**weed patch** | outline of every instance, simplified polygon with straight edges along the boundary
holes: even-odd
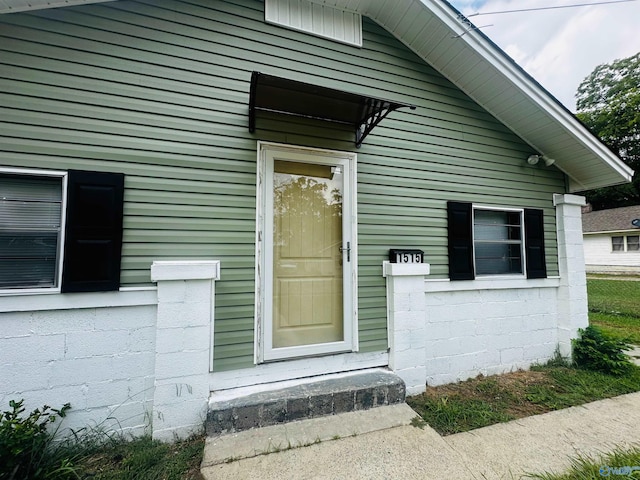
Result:
[[[107,446],[86,451],[76,465],[82,478],[89,478],[97,480],[160,479],[167,480],[196,480],[201,478],[200,471],[200,466],[204,444],[204,436],[195,436],[189,439],[169,444],[153,440],[147,436],[128,441],[122,439]]]
[[[455,384],[427,388],[425,393],[407,398],[407,402],[427,424],[443,435],[462,432],[497,423],[578,405],[631,392],[640,391],[640,367],[633,366],[620,377],[571,367],[553,361],[550,365],[532,367],[531,371],[521,371],[487,377],[482,376]]]
[[[572,461],[572,466],[569,472],[561,474],[546,473],[538,474],[528,474],[524,478],[543,480],[600,480],[607,477],[612,478],[640,478],[640,448],[634,448],[626,450],[618,448],[609,454],[598,458],[586,457],[578,457]]]
[[[618,376],[623,374],[629,370],[632,365],[629,358],[624,352],[631,349],[631,347],[625,338],[621,340],[611,337],[603,332],[595,326],[589,326],[585,329],[579,329],[579,338],[572,340],[574,362],[580,368],[591,370]]]
[[[71,478],[75,475],[74,456],[68,452],[64,444],[56,443],[55,438],[60,424],[59,419],[64,417],[71,407],[68,403],[59,409],[52,408],[46,405],[34,410],[25,417],[24,400],[14,401],[9,402],[10,410],[0,413],[0,479],[4,480],[25,479],[48,479],[53,480]],[[58,421],[56,428],[50,426]]]

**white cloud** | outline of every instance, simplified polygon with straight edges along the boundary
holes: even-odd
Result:
[[[580,83],[597,65],[630,56],[640,51],[640,36],[637,31],[640,18],[640,1],[625,3],[518,13],[472,16],[477,12],[491,12],[565,5],[580,3],[596,3],[596,0],[488,0],[481,6],[474,0],[453,0],[452,4],[471,19],[477,27],[493,24],[481,30],[566,106],[571,110],[575,109],[575,93]]]

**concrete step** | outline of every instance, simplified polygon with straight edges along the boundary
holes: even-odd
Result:
[[[255,428],[281,424],[303,419],[314,418],[367,409],[379,406],[399,404],[405,402],[405,384],[398,376],[384,369],[374,369],[355,373],[336,375],[330,375],[301,380],[296,382],[276,383],[260,387],[261,391],[246,388],[213,393],[210,398],[206,425],[207,435],[214,436],[242,431]]]
[[[405,403],[329,416],[303,420],[230,434],[207,438],[201,467],[204,479],[217,479],[217,469],[210,467],[244,459],[264,455],[341,439],[361,436],[372,432],[410,425],[417,414]]]

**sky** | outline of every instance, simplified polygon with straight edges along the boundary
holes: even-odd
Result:
[[[640,53],[640,0],[629,1],[625,3],[594,5],[608,0],[448,0],[456,7],[544,87],[570,110],[575,113],[575,94],[580,83],[599,65]],[[589,4],[582,7],[475,16],[474,13],[492,12],[572,5]]]

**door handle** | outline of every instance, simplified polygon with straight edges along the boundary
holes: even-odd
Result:
[[[347,242],[347,247],[345,248],[339,247],[340,252],[342,253],[346,251],[347,253],[347,261],[350,262],[350,253],[351,249],[350,246],[350,242]]]

